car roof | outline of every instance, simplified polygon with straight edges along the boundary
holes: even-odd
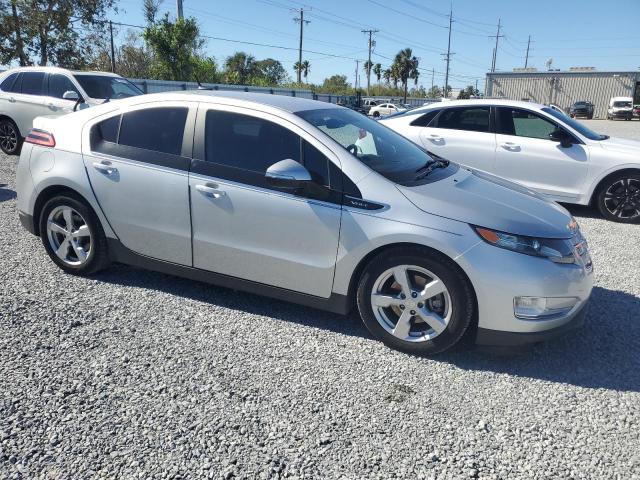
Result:
[[[144,95],[118,100],[124,104],[131,104],[144,103],[154,101],[195,101],[211,103],[238,104],[238,102],[249,104],[257,104],[275,108],[292,113],[307,110],[311,110],[335,108],[335,109],[344,108],[334,104],[303,98],[282,95],[254,92],[232,91],[190,90],[188,91],[181,91],[157,93]]]
[[[413,114],[437,108],[446,108],[462,106],[478,106],[501,105],[519,108],[525,108],[537,110],[545,108],[545,105],[526,101],[521,101],[502,99],[471,99],[467,100],[452,100],[444,102],[434,102],[409,111]]]
[[[117,77],[121,77],[116,74],[111,72],[95,71],[87,71],[71,70],[58,67],[48,66],[25,66],[23,67],[17,67],[6,70],[1,74],[10,74],[16,72],[25,72],[29,71],[51,73],[59,73],[82,74],[99,75],[104,76]]]

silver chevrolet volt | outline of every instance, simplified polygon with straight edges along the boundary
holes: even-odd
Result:
[[[65,273],[90,275],[116,261],[344,314],[356,307],[370,333],[391,347],[416,354],[434,354],[448,349],[465,336],[482,345],[517,346],[549,339],[583,324],[593,281],[592,264],[586,243],[575,220],[564,208],[517,184],[463,167],[426,151],[382,125],[352,110],[315,101],[267,94],[198,91],[167,93],[135,97],[54,118],[37,117],[23,147],[17,173],[19,217],[27,230],[40,237],[49,256]]]

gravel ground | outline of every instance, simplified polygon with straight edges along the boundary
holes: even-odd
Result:
[[[0,158],[0,207],[0,478],[464,478],[640,478],[640,283],[638,254],[640,227],[605,222],[586,208],[573,209],[590,241],[596,269],[596,281],[587,326],[574,336],[544,344],[519,357],[499,357],[463,348],[430,360],[394,352],[371,338],[355,316],[344,317],[119,265],[88,280],[65,275],[48,259],[38,239],[23,231],[16,216],[15,158]]]

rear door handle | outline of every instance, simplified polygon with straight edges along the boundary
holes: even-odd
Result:
[[[226,192],[217,189],[217,185],[213,184],[200,184],[195,186],[195,189],[207,196],[214,198],[220,198],[226,196]]]
[[[9,97],[8,101],[12,103],[15,103],[16,101],[14,97]]]
[[[108,175],[113,175],[117,173],[118,172],[117,168],[114,167],[107,163],[99,162],[93,162],[93,167],[97,170]]]

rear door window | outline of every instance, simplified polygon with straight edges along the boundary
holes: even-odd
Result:
[[[440,111],[441,110],[431,110],[424,114],[419,116],[414,120],[410,124],[411,126],[426,127],[430,125],[430,124]]]
[[[519,109],[504,107],[497,108],[497,118],[498,122],[497,129],[497,133],[522,137],[544,139],[549,141],[549,134],[558,128],[556,124],[530,111]]]
[[[445,109],[438,118],[435,127],[456,130],[483,132],[490,132],[490,107],[476,106],[471,107],[466,107]]]
[[[143,109],[125,113],[122,119],[118,144],[136,148],[175,155],[180,155],[181,151],[188,108],[184,107],[160,107]]]
[[[22,78],[21,91],[22,94],[25,94],[41,96],[44,94],[43,87],[45,75],[43,72],[23,72]]]

